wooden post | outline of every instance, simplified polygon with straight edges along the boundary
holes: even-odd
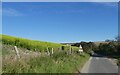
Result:
[[[69,54],[71,54],[71,46],[70,44]]]
[[[52,50],[51,54],[53,54],[53,47]]]
[[[73,54],[73,51],[71,46],[71,54]]]
[[[60,51],[63,51],[63,46],[61,46],[60,49]]]
[[[48,47],[47,48],[47,54],[50,55],[50,53]]]
[[[62,47],[60,47],[59,49],[61,52],[62,48]]]
[[[17,57],[20,58],[19,52],[17,48],[17,46],[14,46]]]

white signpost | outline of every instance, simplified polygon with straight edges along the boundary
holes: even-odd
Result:
[[[51,54],[53,54],[53,47],[52,50]]]
[[[79,51],[81,55],[83,53],[83,51],[81,44],[79,48],[80,48]]]

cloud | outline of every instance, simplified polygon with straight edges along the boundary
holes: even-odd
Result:
[[[3,8],[2,11],[2,15],[7,16],[22,16],[25,15],[20,12],[14,9],[8,8]]]

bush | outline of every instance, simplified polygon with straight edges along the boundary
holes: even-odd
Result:
[[[100,43],[98,53],[106,55],[113,55],[117,54],[117,43],[115,42],[112,42],[108,43]]]

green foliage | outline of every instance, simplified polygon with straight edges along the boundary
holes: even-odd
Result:
[[[111,42],[107,43],[100,43],[99,47],[97,48],[99,48],[98,53],[105,55],[110,55],[117,54],[117,46],[118,46],[117,42]]]
[[[66,55],[63,51],[56,53],[51,56],[43,56],[32,58],[31,57],[29,61],[23,59],[17,60],[15,60],[11,59],[7,60],[7,63],[4,59],[3,62],[3,68],[2,66],[3,73],[72,73],[76,71],[76,69],[78,69],[82,68],[82,65],[88,60],[89,56],[89,55],[85,53],[85,55],[84,56],[80,56],[79,54]],[[9,61],[10,60],[12,61]]]
[[[120,42],[118,42],[117,47],[117,51],[120,56]]]
[[[60,44],[48,42],[44,42],[40,41],[30,40],[21,38],[11,37],[13,36],[2,35],[2,43],[8,45],[16,45],[18,47],[25,48],[29,50],[37,51],[44,52],[42,51],[46,51],[47,48],[52,49],[50,48],[54,48],[54,50],[59,50],[59,48],[63,45]],[[76,47],[72,47],[74,51],[75,50],[78,50],[80,48]],[[65,44],[65,50],[69,50],[69,46],[66,46]]]
[[[0,33],[0,44],[2,41],[2,35]]]
[[[76,46],[79,47],[81,45],[83,49],[86,53],[90,53],[92,51],[97,50],[97,46],[92,42],[79,42],[81,43],[77,43],[72,46]]]
[[[21,56],[20,60],[14,59],[15,54],[11,53],[9,53],[10,49],[9,47],[5,47],[5,50],[3,46],[3,48],[5,56],[2,56],[6,58],[3,60],[2,68],[3,72],[4,73],[71,73],[77,71],[75,70],[81,68],[84,63],[88,60],[89,56],[89,55],[85,53],[85,54],[86,55],[82,56],[78,53],[79,54],[75,53],[67,55],[66,53],[70,48],[70,46],[58,44],[54,43],[38,41],[30,40],[21,38],[11,37],[13,36],[2,35],[2,44],[5,45],[14,47],[13,46],[15,45],[21,49],[25,49],[34,51],[40,51],[40,52],[44,51],[42,55],[42,53],[41,52],[40,56],[37,56],[33,57],[29,56],[28,59],[24,59],[25,57],[28,58],[25,56]],[[50,56],[49,56],[45,54],[44,53],[47,49],[48,48],[49,52],[53,47],[54,49],[54,54]],[[75,50],[75,52],[79,50],[79,48],[74,46],[71,47],[71,48],[74,53]],[[59,50],[62,45],[64,47],[63,51],[61,50]],[[7,57],[8,57],[10,58],[7,59]],[[29,54],[28,52],[27,55]]]

